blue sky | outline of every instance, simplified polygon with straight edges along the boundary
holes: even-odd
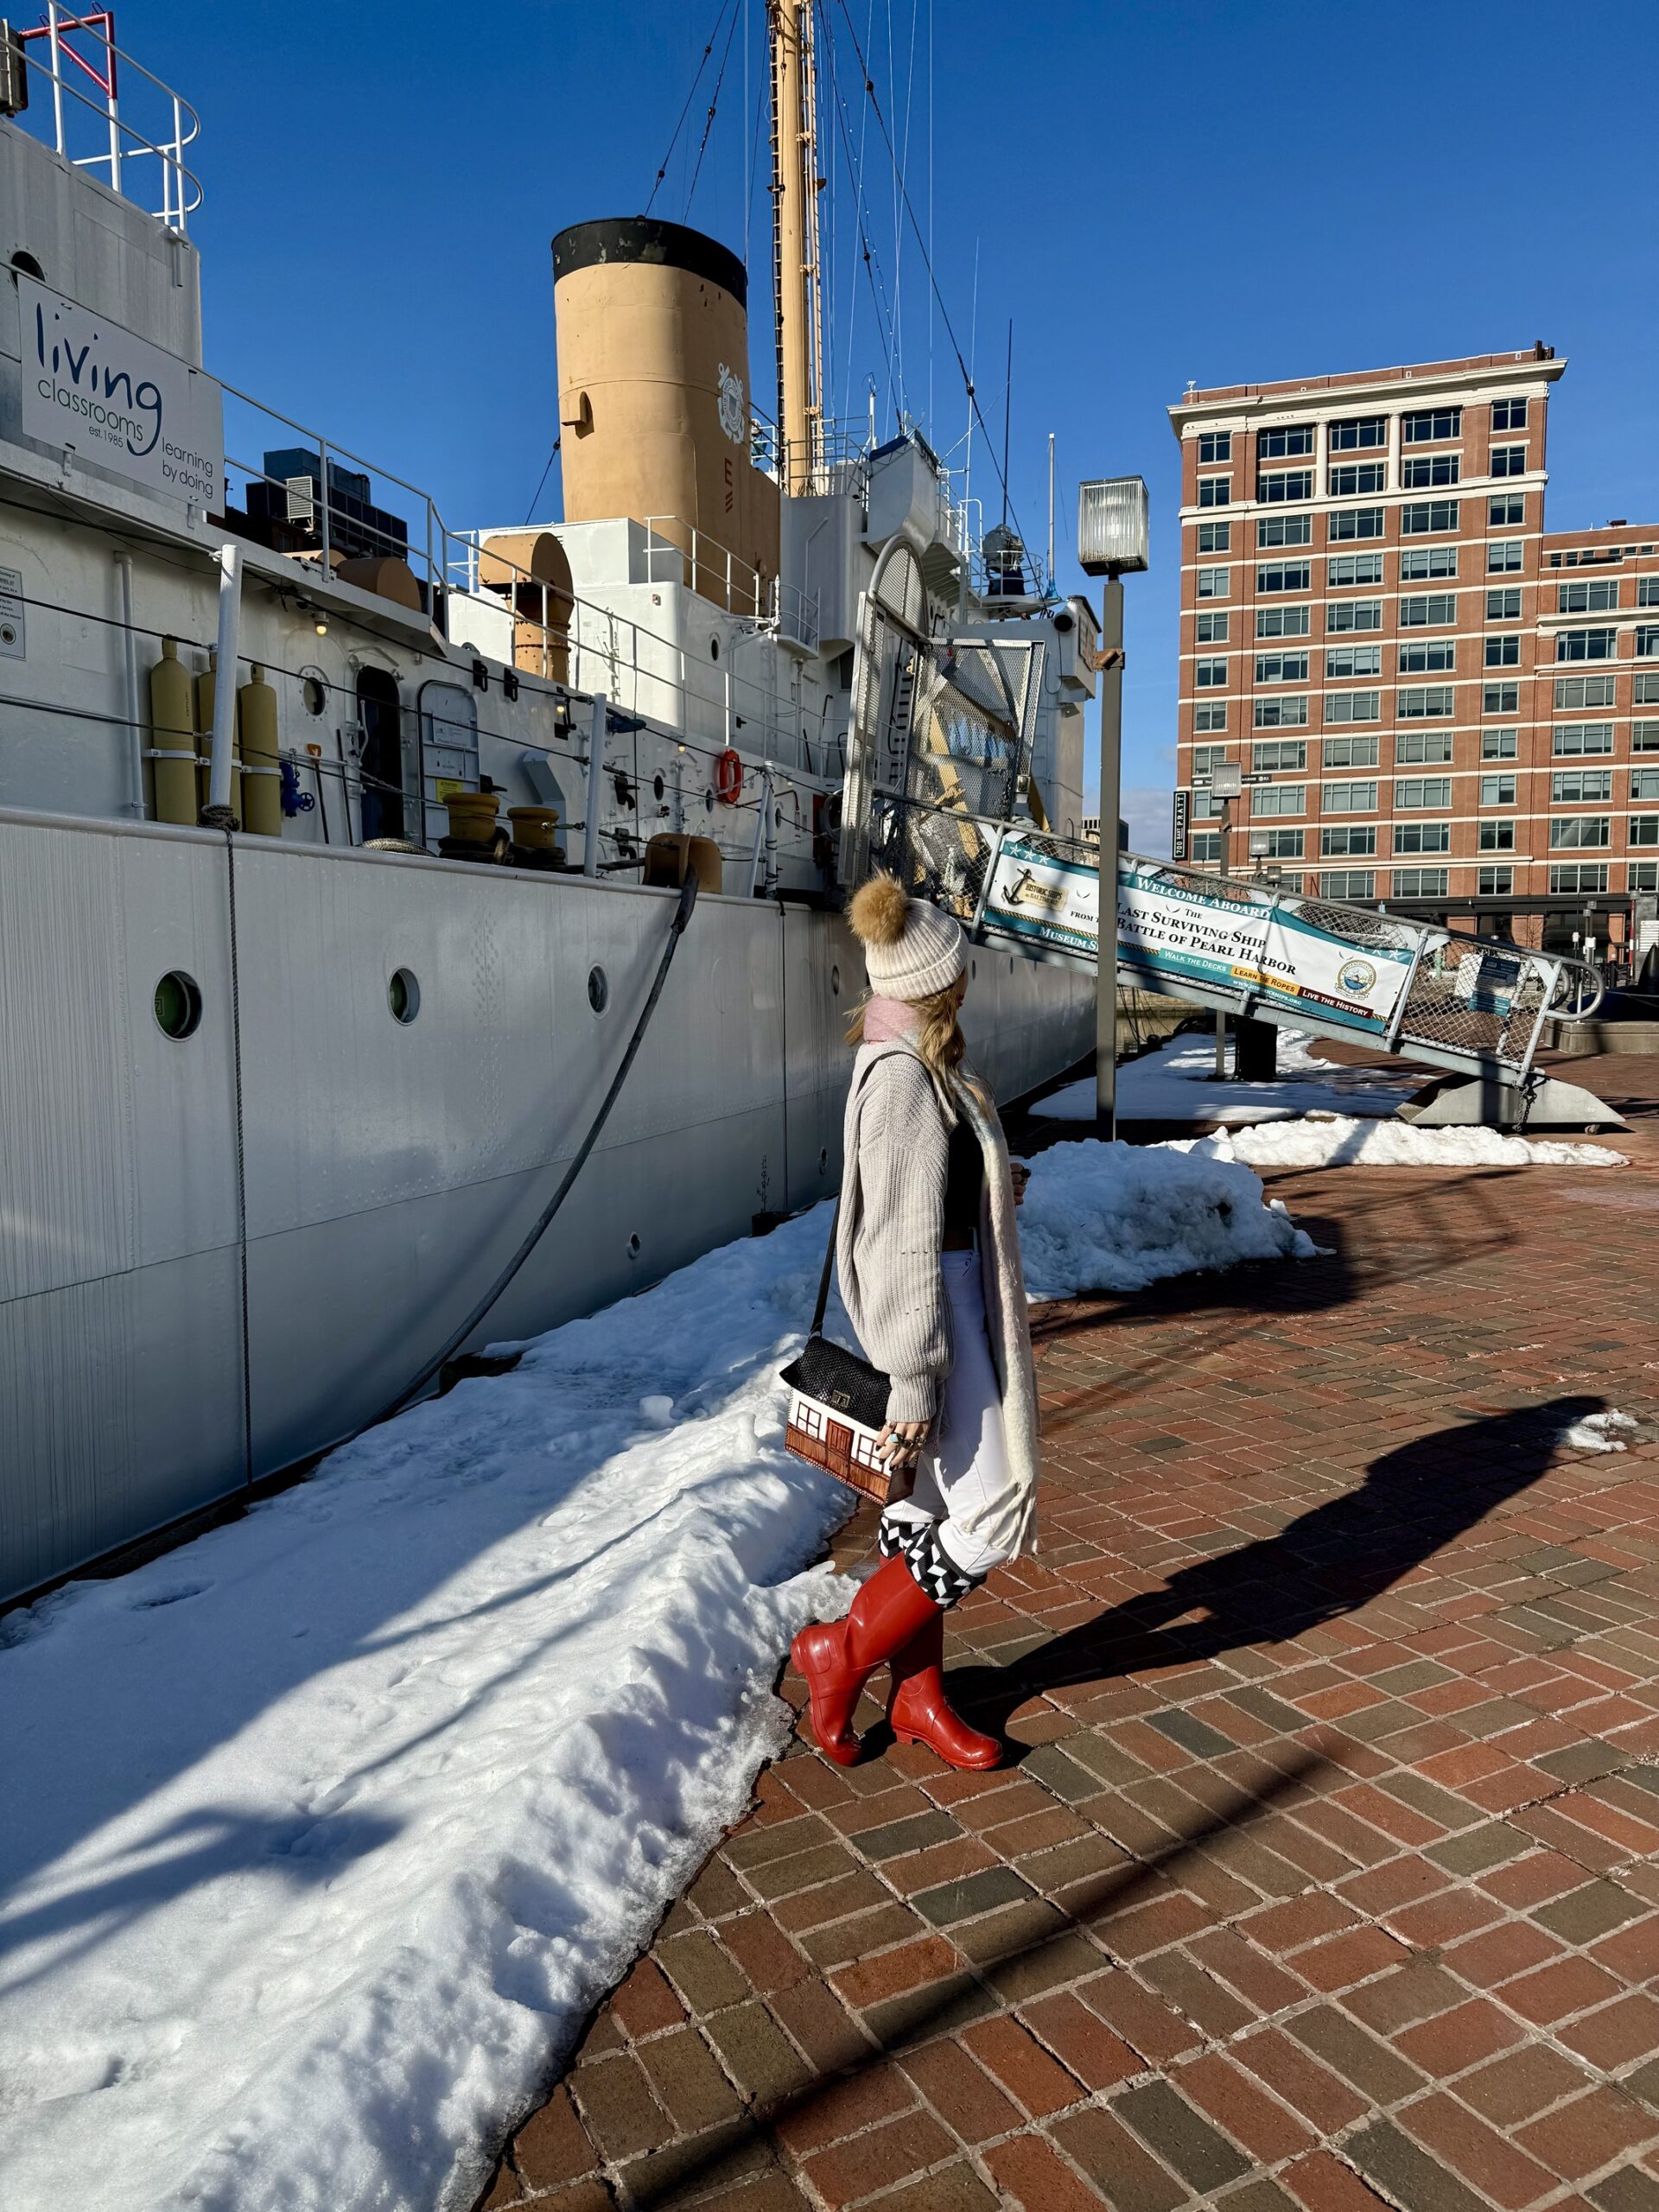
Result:
[[[824,149],[834,410],[863,415],[872,378],[886,428],[896,383],[940,448],[960,459],[968,403],[913,234],[895,235],[893,173],[858,81],[852,33],[865,48],[950,319],[999,446],[1007,323],[1015,323],[1010,479],[1016,516],[1035,543],[1046,531],[1046,436],[1058,437],[1062,582],[1084,585],[1067,560],[1079,475],[1141,472],[1152,487],[1154,569],[1129,582],[1125,779],[1141,842],[1166,830],[1175,709],[1177,452],[1164,410],[1185,386],[1346,369],[1549,342],[1571,360],[1552,409],[1550,516],[1558,525],[1659,518],[1653,414],[1659,317],[1650,109],[1659,73],[1659,8],[1622,0],[1570,10],[1528,0],[1369,6],[826,0],[849,128]],[[556,420],[549,238],[566,223],[644,207],[711,31],[720,33],[655,207],[682,220],[714,75],[734,35],[689,219],[742,250],[747,202],[756,398],[773,403],[764,168],[762,1],[657,0],[504,0],[474,17],[421,0],[126,0],[121,43],[199,107],[207,359],[226,379],[432,491],[452,525],[522,518],[546,461]],[[891,346],[861,260],[849,168],[857,167]],[[993,515],[1001,493],[977,432],[973,488]],[[537,510],[556,513],[556,467]]]

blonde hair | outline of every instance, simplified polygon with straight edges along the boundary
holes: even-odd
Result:
[[[907,1004],[913,1006],[918,1020],[915,1040],[917,1052],[932,1075],[942,1083],[957,1069],[965,1056],[966,1046],[959,1019],[961,998],[958,982]],[[846,1036],[849,1045],[855,1047],[864,1041],[865,1016],[871,1001],[868,999],[853,1013]]]

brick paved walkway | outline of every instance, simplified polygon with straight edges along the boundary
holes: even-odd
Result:
[[[1333,1256],[1052,1309],[1041,1317],[1048,1467],[1043,1557],[999,1574],[951,1618],[958,1698],[982,1720],[1003,1721],[1024,1756],[1004,1772],[967,1777],[895,1748],[846,1773],[798,1741],[594,2025],[563,2083],[513,2139],[484,2202],[581,2211],[695,2203],[748,2212],[867,2204],[893,2212],[1228,2207],[1235,2212],[1460,2212],[1540,2207],[1659,2212],[1659,1061],[1581,1071],[1646,1110],[1629,1173],[1560,1170],[1285,1173],[1272,1186]],[[1600,1406],[1642,1419],[1628,1452],[1599,1457],[1560,1446],[1561,1427]],[[869,1550],[864,1517],[842,1539],[849,1562]]]

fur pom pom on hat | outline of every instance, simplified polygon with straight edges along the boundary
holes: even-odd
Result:
[[[866,966],[872,990],[881,997],[914,1001],[947,988],[962,975],[965,963],[963,931],[956,920],[931,906],[906,896],[901,885],[892,875],[878,874],[861,887],[851,902],[849,917],[852,929],[864,946]]]

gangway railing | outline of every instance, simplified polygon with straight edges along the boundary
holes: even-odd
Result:
[[[1600,976],[1586,963],[1367,907],[1125,853],[1118,855],[1118,965],[1124,982],[1224,1011],[1327,1036],[1370,1039],[1380,1049],[1435,1067],[1527,1090],[1548,1018],[1592,1012],[1603,995]],[[1038,960],[1097,967],[1101,855],[1095,845],[1042,832],[1028,821],[991,821],[906,797],[882,793],[872,803],[870,852],[874,864],[891,869],[913,894],[956,914],[972,939]]]

